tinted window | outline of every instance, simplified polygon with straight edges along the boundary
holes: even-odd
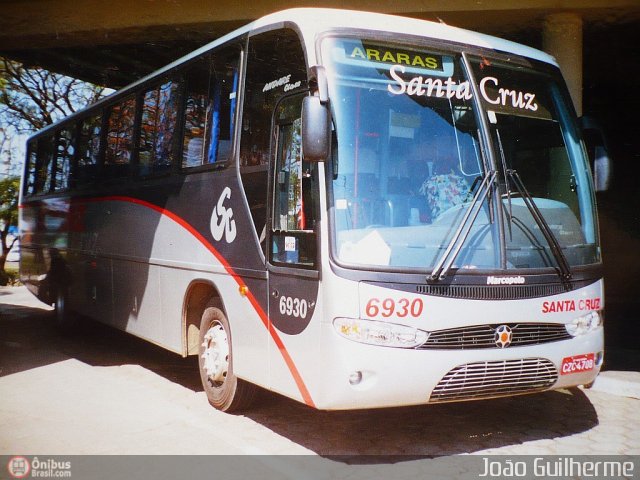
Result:
[[[56,155],[54,190],[57,192],[67,190],[69,187],[70,176],[75,149],[74,145],[75,133],[72,129],[64,129],[59,132],[58,137]]]
[[[169,169],[173,161],[174,151],[174,143],[179,104],[179,84],[173,81],[169,81],[161,85],[147,91],[143,98],[140,134],[139,157],[140,174],[145,175]]]
[[[37,157],[37,172],[34,193],[46,193],[50,192],[52,185],[52,168],[54,153],[55,136],[52,134],[38,138]]]
[[[205,164],[204,155],[204,134],[206,125],[207,111],[207,107],[209,92],[209,76],[210,58],[206,57],[190,67],[187,73],[187,90],[185,107],[183,149],[182,167],[193,167]]]
[[[35,187],[37,172],[37,140],[32,140],[28,142],[27,149],[28,149],[27,158],[27,162],[25,166],[25,172],[24,191],[25,195],[31,195],[35,193]]]
[[[214,52],[192,64],[186,72],[187,86],[185,106],[182,167],[186,168],[212,164],[223,164],[231,158],[232,139],[236,105],[238,78],[238,49],[233,47],[228,49]]]
[[[111,107],[107,125],[105,157],[104,162],[105,172],[108,177],[118,176],[125,176],[128,171],[128,165],[130,164],[133,150],[133,131],[135,120],[135,98],[131,97]]]
[[[76,177],[78,183],[89,182],[95,177],[96,167],[98,163],[100,148],[100,141],[102,117],[99,114],[82,120],[79,133],[79,138],[77,143],[78,155]]]

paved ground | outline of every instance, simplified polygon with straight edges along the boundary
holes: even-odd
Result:
[[[640,372],[604,371],[593,390],[576,389],[489,401],[350,412],[321,412],[265,391],[253,411],[237,416],[220,413],[209,406],[200,385],[195,358],[183,359],[143,341],[101,325],[89,323],[71,337],[61,336],[51,325],[51,310],[36,301],[25,289],[0,287],[0,455],[65,454],[309,454],[345,466],[367,458],[367,463],[386,464],[398,461],[397,455],[417,469],[426,468],[432,458],[462,454],[542,454],[546,455],[621,454],[640,455]]]

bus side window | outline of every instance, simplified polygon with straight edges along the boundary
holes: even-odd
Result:
[[[96,115],[82,119],[79,130],[79,138],[77,144],[78,153],[77,166],[75,172],[75,185],[81,187],[91,182],[95,179],[100,150],[100,143],[102,123],[102,115]]]
[[[25,167],[24,195],[29,196],[36,193],[35,188],[37,173],[37,150],[38,140],[29,140],[27,147],[28,152],[27,157],[27,163]]]
[[[146,91],[142,98],[142,109],[139,148],[138,152],[139,174],[143,176],[170,170],[173,161],[175,148],[175,135],[179,104],[179,83],[169,80]]]
[[[110,109],[107,125],[106,145],[104,163],[104,176],[108,178],[116,178],[128,176],[133,150],[133,132],[135,120],[136,101],[135,97],[130,97],[114,105]]]
[[[55,168],[55,174],[54,191],[59,192],[67,190],[70,186],[69,182],[75,150],[75,125],[61,130],[57,138],[57,144]]]
[[[239,48],[234,45],[213,52],[195,62],[186,72],[186,92],[183,136],[182,169],[204,165],[226,165],[232,154],[232,144],[237,102]]]
[[[207,163],[223,163],[231,159],[232,153],[232,144],[237,102],[237,91],[239,79],[238,64],[238,51],[235,47],[229,52],[222,51],[214,53],[211,76],[210,97],[207,112],[206,152],[207,156]]]
[[[36,170],[37,169],[36,179],[34,193],[39,194],[45,194],[50,192],[53,184],[52,177],[52,165],[54,160],[55,146],[55,134],[49,134],[38,139]]]
[[[207,100],[209,95],[209,79],[210,57],[206,56],[190,66],[186,73],[186,93],[184,114],[183,135],[182,168],[198,167],[204,164],[204,140],[206,121]]]

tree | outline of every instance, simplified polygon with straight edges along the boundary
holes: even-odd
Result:
[[[21,145],[16,145],[15,140],[24,141],[24,135],[33,133],[100,99],[112,91],[104,87],[91,84],[37,67],[30,67],[0,56],[0,131],[2,135],[0,146],[0,173],[7,172],[16,171],[15,158],[23,159],[15,150],[21,150]]]
[[[24,136],[35,132],[98,100],[111,90],[36,67],[30,67],[0,56],[0,229],[1,248],[0,255],[0,281],[7,276],[4,271],[7,256],[12,246],[7,244],[9,227],[17,223],[19,180],[14,173],[22,170],[15,160],[23,161]]]
[[[4,179],[0,179],[0,285],[6,284],[7,275],[4,271],[7,257],[17,240],[16,236],[9,242],[8,240],[10,228],[17,225],[18,215],[18,197],[20,185],[20,181],[19,177],[9,177]]]
[[[0,57],[0,113],[8,125],[13,127],[20,133],[30,133],[39,130],[100,99],[108,89],[39,68],[27,68],[22,64]]]

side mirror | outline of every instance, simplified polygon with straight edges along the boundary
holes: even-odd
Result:
[[[302,123],[301,127],[302,143],[302,153],[305,161],[314,162],[323,162],[329,157],[331,144],[331,129],[330,112],[327,103],[323,104],[318,96],[308,96],[303,99],[302,110]]]
[[[594,166],[593,171],[595,190],[598,192],[607,191],[609,188],[611,180],[611,160],[605,147],[600,145],[595,147],[594,157]]]
[[[594,179],[594,184],[596,192],[602,192],[609,189],[611,182],[613,170],[611,158],[610,158],[605,135],[602,129],[593,118],[583,116],[580,120],[583,135],[587,149]]]

